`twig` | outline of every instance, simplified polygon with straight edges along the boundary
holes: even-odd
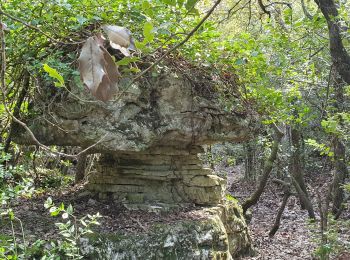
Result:
[[[236,9],[233,13],[233,11],[238,5],[242,0],[238,0],[227,12],[227,16],[226,17],[219,21],[219,24],[223,23],[224,21],[229,19],[233,14],[237,12],[237,11]],[[250,0],[249,3],[251,2]]]
[[[271,3],[266,5],[265,8],[266,8],[270,6],[279,4],[280,5],[285,5],[289,8],[291,9],[292,8],[292,4],[287,2],[273,2]]]

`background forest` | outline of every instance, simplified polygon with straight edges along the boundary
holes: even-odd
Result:
[[[238,144],[227,143],[207,146],[202,157],[206,164],[228,180],[228,195],[238,199],[251,226],[253,242],[257,250],[257,256],[248,259],[350,259],[349,161],[350,115],[349,111],[350,79],[350,2],[346,0],[303,0],[283,1],[261,0],[100,0],[96,1],[82,0],[3,0],[0,4],[1,69],[0,136],[0,187],[1,215],[0,226],[9,226],[13,234],[0,234],[0,259],[56,259],[80,259],[79,239],[92,231],[101,216],[96,211],[84,216],[75,216],[75,205],[53,201],[50,197],[61,193],[66,194],[80,188],[92,171],[99,155],[91,153],[83,147],[47,146],[33,135],[35,146],[16,141],[17,132],[30,130],[27,124],[32,117],[50,109],[51,102],[57,102],[65,95],[72,95],[79,99],[92,96],[81,81],[77,60],[86,38],[101,32],[104,24],[126,27],[131,33],[135,48],[119,48],[116,59],[121,79],[130,82],[138,81],[144,74],[155,75],[168,66],[185,60],[208,75],[214,75],[221,80],[234,83],[235,90],[219,85],[216,90],[226,111],[236,110],[250,113],[255,118],[250,141]],[[45,205],[59,231],[49,242],[41,237],[25,237],[22,224],[31,215],[18,216],[13,208],[21,201],[30,201],[40,197],[47,199]],[[294,249],[300,253],[291,253],[285,242],[295,223],[300,230],[296,234],[302,241]],[[39,95],[42,82],[50,88]],[[283,252],[278,257],[273,255],[278,251]],[[270,246],[273,242],[277,245],[274,250]],[[92,206],[96,201],[89,200]]]

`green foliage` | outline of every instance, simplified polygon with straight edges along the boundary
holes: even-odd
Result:
[[[334,219],[334,215],[333,217],[330,213],[327,218],[327,225],[326,230],[320,230],[320,223],[311,223],[309,226],[312,235],[312,239],[316,244],[317,246],[314,252],[314,256],[321,260],[333,259],[336,255],[342,252],[350,249],[348,242],[340,238],[340,234],[348,233],[350,230],[350,221],[338,220]]]
[[[30,244],[27,242],[21,220],[16,217],[12,209],[8,209],[0,212],[0,221],[10,221],[13,236],[0,236],[0,259],[48,259],[52,260],[63,259],[83,259],[79,246],[82,238],[87,235],[93,233],[92,227],[99,224],[98,219],[101,217],[99,213],[92,215],[87,215],[79,219],[74,214],[74,210],[71,204],[66,208],[62,202],[59,206],[55,205],[50,197],[49,197],[45,203],[45,208],[47,208],[53,217],[60,215],[64,222],[56,222],[55,226],[59,229],[59,233],[61,238],[53,241],[47,241],[39,239]],[[16,237],[14,228],[17,222],[20,226],[21,234],[20,240]]]
[[[293,8],[283,7],[270,18],[263,18],[260,12],[251,7],[249,17],[243,10],[225,24],[218,24],[216,20],[222,20],[222,13],[230,8],[229,3],[225,3],[218,15],[210,21],[205,22],[198,32],[176,53],[171,58],[183,57],[207,71],[234,83],[237,87],[233,95],[217,80],[217,89],[221,102],[227,111],[246,110],[259,116],[263,124],[278,123],[300,129],[308,149],[316,151],[333,159],[334,154],[327,140],[334,136],[349,141],[350,119],[349,113],[345,112],[348,104],[344,104],[344,111],[336,110],[335,89],[329,81],[332,61],[329,54],[328,43],[327,23],[315,4],[307,2],[307,6],[313,16],[310,20],[305,16],[299,3],[293,3]],[[6,97],[12,110],[19,94],[16,86],[24,71],[29,71],[32,78],[27,101],[21,106],[21,112],[28,113],[34,108],[29,106],[34,99],[37,85],[33,83],[38,79],[52,83],[62,91],[67,90],[64,86],[78,86],[77,92],[82,90],[76,61],[82,41],[99,31],[102,24],[114,24],[128,28],[133,34],[137,51],[133,56],[124,58],[116,62],[122,74],[129,76],[141,71],[134,63],[142,60],[145,55],[153,55],[155,51],[163,52],[183,39],[186,35],[200,20],[199,12],[201,7],[198,0],[113,0],[90,1],[86,0],[44,1],[12,0],[3,2],[1,8],[5,11],[42,31],[34,30],[19,22],[3,17],[10,30],[6,34],[8,65],[6,73],[6,81],[9,91]],[[72,206],[56,205],[48,199],[45,205],[53,216],[62,216],[63,222],[57,224],[63,239],[60,243],[53,242],[48,249],[44,246],[47,242],[39,240],[29,248],[36,252],[43,250],[46,259],[65,252],[71,257],[79,258],[78,239],[89,232],[89,228],[98,219],[92,216],[81,219],[74,217]],[[3,166],[12,156],[3,152],[0,147],[0,198],[3,203],[18,196],[31,196],[35,191],[33,185],[33,176],[28,176],[28,168],[19,166]],[[38,167],[37,172],[41,187],[61,187],[72,180],[61,174],[57,167],[51,170]],[[235,150],[228,156],[220,152],[207,152],[205,160],[212,165],[222,163],[226,166],[232,166],[240,162],[243,152]],[[324,257],[337,250],[336,225],[341,224],[330,219],[331,227],[326,235],[328,242],[321,245],[316,252],[317,256]],[[256,138],[256,145],[263,150],[259,155],[259,159],[265,159],[270,148],[270,138]],[[339,1],[340,23],[349,24],[348,3]],[[320,161],[305,154],[306,162],[315,170]],[[0,103],[0,119],[5,129],[7,120],[4,105]],[[24,251],[12,241],[7,246],[6,252]],[[282,147],[281,158],[287,161],[291,152]],[[345,48],[349,49],[348,32],[343,31]],[[346,86],[344,90],[345,98],[350,95],[350,86]],[[10,210],[5,215],[12,221],[16,221]],[[244,102],[238,103],[234,95],[238,95]],[[164,68],[162,63],[155,70]],[[6,131],[2,131],[2,137],[6,137]],[[350,190],[349,185],[344,188]]]
[[[60,215],[65,222],[56,222],[55,224],[58,228],[60,232],[58,233],[63,237],[63,241],[55,242],[51,242],[51,246],[56,249],[64,251],[66,257],[73,259],[82,259],[79,245],[81,238],[94,232],[90,228],[95,225],[99,225],[98,219],[101,217],[99,213],[92,215],[89,214],[79,219],[73,214],[74,212],[73,208],[71,204],[66,208],[62,202],[59,206],[55,205],[50,197],[49,197],[44,204],[45,208],[49,209],[51,216],[56,216]]]
[[[319,144],[316,140],[312,139],[308,139],[304,142],[308,145],[314,148],[315,150],[320,152],[320,155],[326,155],[330,157],[332,157],[334,156],[334,152],[330,150],[332,149],[324,144]]]
[[[3,151],[3,148],[0,144],[0,204],[5,205],[11,200],[16,198],[19,196],[31,197],[33,193],[35,193],[34,185],[33,183],[33,179],[25,175],[25,169],[22,165],[13,166],[11,165],[5,166],[7,162],[11,159],[11,155]]]
[[[345,112],[341,112],[333,115],[324,120],[321,121],[321,124],[326,133],[333,134],[345,139],[346,139],[350,138],[350,133],[349,135],[350,127],[350,114]]]

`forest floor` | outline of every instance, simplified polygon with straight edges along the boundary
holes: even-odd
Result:
[[[308,219],[307,212],[300,209],[299,203],[294,198],[290,198],[281,220],[281,224],[279,229],[273,238],[269,238],[268,234],[273,224],[284,194],[271,184],[269,184],[266,189],[257,205],[252,208],[252,218],[249,224],[249,228],[256,254],[254,257],[247,257],[244,259],[270,259],[279,260],[290,259],[301,260],[312,259],[311,255],[315,248],[315,244],[312,242],[310,229],[308,227]],[[247,198],[254,190],[254,184],[239,179],[233,182],[230,191],[233,196],[241,200]]]
[[[159,214],[151,212],[130,211],[121,205],[116,205],[113,201],[101,202],[88,196],[81,196],[81,187],[74,186],[64,190],[58,190],[30,199],[22,199],[15,202],[12,206],[17,217],[22,219],[29,240],[34,240],[39,237],[47,239],[55,238],[58,234],[53,222],[62,221],[57,217],[53,219],[43,205],[47,197],[51,196],[54,202],[64,202],[66,206],[71,202],[78,217],[99,212],[103,216],[101,220],[102,225],[99,227],[99,231],[111,231],[142,232],[155,222],[171,223],[181,219],[190,219],[201,218],[195,208],[191,207],[183,209],[175,214]],[[268,234],[274,222],[276,214],[283,197],[283,192],[275,184],[269,183],[260,201],[252,209],[252,218],[249,227],[256,255],[244,258],[255,260],[259,259],[286,260],[311,259],[316,246],[312,239],[317,235],[317,230],[310,229],[307,212],[300,209],[299,203],[294,197],[290,198],[281,221],[281,226],[273,238],[269,238]],[[229,178],[229,192],[235,197],[242,201],[250,195],[255,189],[253,182],[243,181],[241,171],[233,168],[226,168]],[[307,180],[320,190],[321,194],[325,194],[325,183],[329,183],[329,176],[314,175]],[[340,234],[341,239],[346,239],[350,242],[350,234]],[[343,218],[350,219],[350,210],[343,212]],[[310,191],[314,204],[316,205],[314,193]],[[0,224],[0,231],[5,228]],[[337,259],[350,259],[350,257]],[[315,211],[319,212],[316,206]],[[20,230],[16,231],[20,234]]]
[[[318,223],[311,225],[306,210],[301,210],[299,202],[295,197],[290,197],[282,217],[279,229],[273,238],[269,238],[268,234],[274,223],[276,215],[283,198],[283,191],[274,184],[269,182],[259,202],[251,208],[252,214],[252,218],[249,227],[254,247],[256,251],[256,255],[243,259],[260,260],[270,259],[275,260],[301,260],[314,259],[313,254],[317,245],[314,240],[319,238],[319,228]],[[243,177],[240,173],[241,171],[234,168],[230,170],[226,168],[228,172],[230,186],[229,190],[232,195],[242,201],[255,191],[255,182],[244,181]],[[312,186],[317,189],[322,195],[326,194],[327,188],[325,184],[331,182],[331,176],[319,175],[311,175],[306,182],[314,184]],[[319,219],[315,190],[309,190],[313,203],[316,216]],[[345,253],[332,259],[343,259],[350,260],[350,253]],[[339,239],[350,241],[350,233],[339,234]],[[342,213],[342,219],[350,219],[350,212],[349,209]]]

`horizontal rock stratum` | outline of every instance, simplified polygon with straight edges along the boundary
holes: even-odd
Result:
[[[243,141],[249,138],[251,118],[247,113],[235,111],[241,106],[239,99],[233,95],[230,96],[230,104],[237,104],[229,109],[224,101],[228,94],[236,86],[227,86],[221,81],[207,75],[192,76],[173,70],[148,77],[136,83],[130,84],[126,81],[120,83],[120,91],[113,100],[106,103],[94,100],[85,100],[89,97],[80,93],[80,98],[72,95],[58,95],[50,102],[46,100],[40,112],[28,121],[29,126],[41,142],[48,145],[77,146],[84,148],[94,145],[90,152],[102,154],[98,163],[98,170],[89,177],[88,189],[104,193],[113,193],[113,199],[135,201],[139,203],[150,202],[177,203],[193,203],[203,205],[212,205],[220,202],[224,191],[224,180],[215,175],[208,169],[204,169],[196,154],[202,150],[201,145],[225,141]],[[22,131],[16,138],[22,143],[33,143],[28,134]]]

